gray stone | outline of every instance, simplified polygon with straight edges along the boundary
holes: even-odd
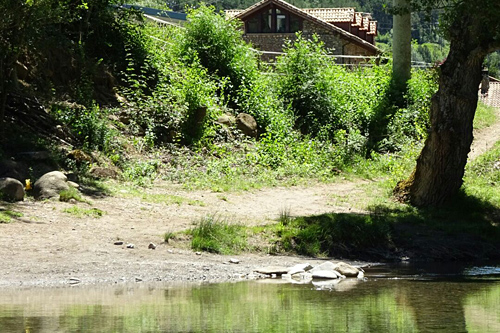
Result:
[[[312,269],[312,267],[310,264],[306,263],[302,264],[298,264],[292,267],[290,267],[287,273],[287,274],[292,275],[299,273],[303,273],[304,272]]]
[[[135,245],[131,243],[126,246],[126,247],[131,249],[135,248]]]
[[[125,243],[122,241],[118,241],[114,242],[114,245],[122,245]]]
[[[254,117],[248,114],[244,113],[239,113],[236,118],[236,122],[237,128],[241,130],[245,135],[252,137],[257,137],[258,131],[258,126],[256,121]]]
[[[285,274],[288,272],[288,268],[281,266],[267,266],[266,267],[258,268],[253,271],[261,274],[271,275],[273,274],[280,275]]]
[[[323,271],[328,270],[332,271],[335,270],[335,266],[332,262],[328,261],[326,261],[321,264],[315,267],[310,270],[311,273],[315,271]]]
[[[23,184],[19,180],[12,178],[7,177],[5,178],[0,178],[0,200],[11,201],[23,201],[25,193]]]
[[[154,249],[152,250],[156,249],[157,245],[155,243],[151,242],[150,242],[148,246],[148,249]]]
[[[317,270],[313,272],[311,272],[313,279],[315,278],[318,279],[336,279],[342,277],[336,271],[332,270]]]
[[[360,270],[357,268],[349,264],[343,262],[339,262],[335,264],[333,269],[340,273],[340,274],[344,275],[348,277],[357,277]]]
[[[53,198],[58,197],[60,192],[63,191],[69,190],[68,179],[62,172],[58,171],[53,171],[45,174],[36,181],[33,187],[33,195],[36,200],[41,200]]]
[[[235,124],[236,120],[234,116],[225,114],[219,117],[218,116],[217,123],[218,123],[222,125],[230,126],[234,124]]]
[[[107,178],[116,179],[118,176],[118,172],[115,170],[111,168],[101,167],[96,167],[96,166],[91,168],[89,172],[93,177],[98,178]]]
[[[240,260],[233,258],[232,257],[229,261],[229,263],[235,264],[239,264],[240,262]]]

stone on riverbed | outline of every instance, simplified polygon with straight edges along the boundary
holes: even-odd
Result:
[[[309,263],[305,263],[303,264],[298,264],[288,269],[287,274],[292,275],[305,272],[312,269],[312,267]]]
[[[312,272],[311,272],[313,279],[337,279],[343,277],[339,273],[333,270],[316,270]]]
[[[357,277],[360,271],[361,270],[353,266],[343,262],[339,262],[335,264],[334,265],[333,269],[341,274],[346,276],[347,277]]]
[[[270,275],[274,274],[279,275],[285,274],[288,272],[288,268],[287,267],[279,266],[265,266],[267,267],[262,267],[254,270],[254,272],[256,272],[262,274]]]

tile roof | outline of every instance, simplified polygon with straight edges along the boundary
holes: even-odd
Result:
[[[370,21],[369,26],[368,34],[372,35],[376,35],[377,33],[377,21]]]
[[[355,8],[311,8],[309,9],[303,9],[301,10],[324,21],[331,23],[354,22],[355,18]]]

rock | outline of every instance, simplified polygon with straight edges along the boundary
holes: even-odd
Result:
[[[61,172],[57,171],[53,171],[43,175],[42,177],[35,182],[33,190],[34,199],[39,200],[49,199],[51,198],[58,197],[61,191],[70,189],[67,183],[67,177]]]
[[[258,126],[253,116],[250,115],[245,113],[241,113],[237,115],[236,120],[236,125],[238,129],[242,131],[245,135],[252,137],[257,137],[258,131]]]
[[[196,255],[201,255],[203,253],[199,252],[195,252]]]
[[[23,162],[19,162],[12,160],[4,160],[0,162],[0,178],[4,177],[7,178],[13,178],[18,180],[22,182],[27,178],[29,178],[29,168],[27,164]]]
[[[310,270],[311,273],[315,271],[331,271],[335,270],[335,266],[332,262],[328,261],[326,261],[321,264],[315,267]]]
[[[114,245],[122,245],[125,243],[122,241],[118,241],[114,242]]]
[[[152,250],[156,249],[157,245],[156,244],[151,242],[150,244],[149,242],[148,249],[154,249]]]
[[[98,167],[95,166],[91,168],[89,172],[93,177],[98,178],[107,178],[116,179],[118,176],[118,172],[112,168]]]
[[[23,184],[19,180],[12,178],[5,177],[7,178],[0,178],[0,200],[11,201],[23,201],[25,193]]]
[[[341,277],[340,274],[333,270],[317,270],[313,272],[311,272],[313,279],[315,278],[318,279],[337,279]]]
[[[219,117],[218,118],[216,122],[222,125],[230,126],[235,124],[236,120],[236,118],[235,117],[231,115],[226,114]]]
[[[131,243],[126,246],[126,247],[131,249],[135,248],[135,245]]]
[[[84,151],[80,149],[76,149],[71,151],[70,151],[67,156],[68,158],[73,160],[78,164],[85,163],[83,162],[90,163],[93,161],[92,156],[84,152]]]
[[[72,187],[76,189],[78,189],[80,187],[79,184],[76,183],[72,181],[67,181],[67,184]]]
[[[357,277],[359,279],[364,279],[364,272],[363,271],[359,271]]]
[[[334,263],[334,268],[332,268],[341,274],[344,275],[348,277],[357,277],[360,270],[357,268],[353,266],[343,262],[339,262],[335,264]]]
[[[235,264],[239,264],[240,262],[240,260],[233,258],[232,257],[229,261],[230,263]]]
[[[298,264],[290,268],[289,269],[287,273],[287,274],[292,275],[299,273],[303,273],[304,272],[312,269],[312,267],[310,264],[306,263],[302,264]]]
[[[279,275],[285,274],[288,272],[288,268],[280,266],[269,266],[265,267],[259,268],[253,271],[262,274],[270,275],[274,274]]]

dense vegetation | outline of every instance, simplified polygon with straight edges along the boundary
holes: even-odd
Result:
[[[97,164],[118,170],[122,178],[145,186],[158,177],[188,186],[223,191],[281,184],[295,184],[310,180],[329,181],[340,173],[346,176],[384,177],[392,185],[413,167],[413,159],[427,133],[430,98],[436,91],[438,68],[414,71],[403,109],[391,104],[391,64],[350,69],[335,65],[319,40],[306,40],[301,37],[286,46],[287,54],[277,59],[276,67],[268,67],[261,63],[252,48],[241,39],[240,22],[225,20],[213,7],[201,6],[189,11],[189,22],[184,29],[161,26],[144,21],[133,11],[97,6],[79,9],[81,15],[66,22],[55,20],[40,27],[40,34],[53,43],[50,48],[35,34],[19,45],[16,61],[30,66],[32,72],[24,79],[9,77],[11,95],[36,96],[41,99],[58,125],[69,130],[70,149],[83,152],[84,159],[74,154],[61,154],[59,162],[84,179],[93,165]],[[321,240],[327,230],[335,230],[339,224],[343,232],[347,232],[346,224],[382,239],[390,240],[394,218],[379,223],[380,217],[329,217],[324,218],[327,227],[315,227],[311,219],[290,221],[288,230],[275,230],[280,248],[310,254],[331,253],[332,249]],[[2,142],[0,157],[8,157],[28,146],[23,146],[29,136],[13,124],[6,129],[8,136],[23,133],[18,139]],[[252,115],[258,123],[258,137],[248,137],[238,130],[233,121],[225,122],[221,118],[231,119],[243,112]],[[500,205],[496,193],[475,188],[473,195],[491,204],[487,210]],[[48,145],[47,137],[29,141],[30,148]],[[228,252],[225,248],[199,241],[200,248]],[[212,233],[213,220],[206,220],[202,231]],[[345,246],[371,246],[373,239],[367,238],[357,244]],[[422,216],[417,211],[409,210],[409,220]],[[82,17],[93,23],[83,30]],[[307,241],[311,233],[317,239],[317,243]],[[309,246],[300,248],[301,236]],[[60,59],[59,49],[66,56]],[[62,71],[56,64],[71,71]],[[332,242],[339,239],[328,237]],[[491,177],[498,177],[497,171]]]

